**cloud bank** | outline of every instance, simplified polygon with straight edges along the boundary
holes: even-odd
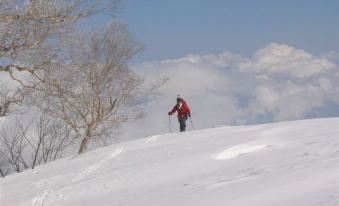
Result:
[[[302,50],[283,44],[271,43],[264,48],[260,49],[251,57],[246,57],[228,52],[215,55],[189,55],[183,58],[153,62],[146,62],[133,65],[134,70],[145,77],[147,81],[152,81],[162,75],[166,75],[171,80],[159,90],[159,95],[148,100],[143,106],[147,115],[145,119],[137,123],[128,126],[125,135],[129,137],[148,135],[169,132],[169,121],[167,113],[175,104],[176,95],[180,94],[188,103],[192,110],[192,119],[196,128],[206,128],[224,125],[231,125],[248,124],[323,117],[339,116],[339,68],[337,62],[337,53],[331,53],[321,56],[316,56]],[[172,131],[178,131],[178,124],[175,116],[171,116]],[[187,127],[191,129],[189,120]]]
[[[176,97],[179,93],[188,103],[192,111],[192,119],[196,129],[215,127],[223,125],[233,125],[252,124],[309,118],[332,117],[339,117],[339,53],[335,51],[319,56],[314,55],[306,51],[283,44],[272,43],[260,49],[250,57],[246,57],[228,52],[210,55],[191,55],[178,59],[139,63],[131,66],[136,72],[145,77],[146,82],[153,82],[161,76],[167,76],[170,80],[159,90],[158,95],[142,101],[141,107],[147,115],[143,120],[126,125],[123,129],[122,139],[130,139],[169,132],[171,127],[172,132],[177,132],[179,128],[175,115],[168,117],[167,113],[172,109],[176,102]],[[9,85],[8,76],[4,73],[0,73],[0,83]],[[192,130],[191,122],[187,120],[187,129]]]

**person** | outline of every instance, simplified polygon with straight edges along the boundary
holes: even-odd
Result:
[[[178,119],[180,127],[180,132],[184,132],[186,128],[186,119],[187,121],[188,117],[191,117],[191,112],[189,107],[185,101],[179,96],[177,98],[177,103],[169,113],[168,111],[168,115],[170,115],[174,114],[177,110],[178,114]]]

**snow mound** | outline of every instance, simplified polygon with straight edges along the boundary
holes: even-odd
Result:
[[[267,145],[251,145],[243,144],[245,145],[240,145],[232,147],[221,152],[214,158],[217,160],[221,160],[232,159],[239,156],[244,154],[253,152],[261,150],[269,146]]]

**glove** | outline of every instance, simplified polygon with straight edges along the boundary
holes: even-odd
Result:
[[[191,114],[188,114],[188,117],[191,117]]]
[[[171,115],[171,112],[168,112],[168,115]]]

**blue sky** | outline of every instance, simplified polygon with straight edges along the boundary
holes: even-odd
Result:
[[[318,55],[331,51],[338,50],[339,26],[339,0],[333,0],[145,0],[141,1],[129,0],[122,0],[121,10],[117,18],[127,24],[131,32],[139,42],[145,45],[145,50],[136,57],[136,61],[144,61],[179,58],[188,54],[213,54],[228,51],[248,56],[253,54],[256,50],[265,46],[272,42],[287,44],[310,52]]]

